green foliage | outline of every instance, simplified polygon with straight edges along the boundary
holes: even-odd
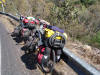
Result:
[[[95,3],[97,0],[80,0],[82,4],[84,4],[86,7]]]
[[[57,25],[61,25],[65,24],[65,25],[71,22],[73,21],[71,20],[74,20],[77,14],[76,12],[78,11],[74,8],[74,7],[71,1],[69,0],[65,0],[65,1],[59,4],[59,7],[58,5],[54,5],[52,9],[51,8],[51,12],[49,18],[49,19],[51,23]]]
[[[2,8],[0,3],[0,11],[2,11]]]
[[[100,31],[96,33],[96,34],[92,39],[93,42],[96,42],[100,44]]]
[[[98,32],[93,36],[89,38],[88,43],[93,46],[99,48],[100,48],[100,31]]]
[[[96,36],[95,33],[94,31],[96,30],[96,29],[98,25],[99,23],[100,25],[99,19],[100,21],[99,17],[96,16],[99,14],[99,9],[98,11],[99,7],[98,9],[95,5],[91,5],[94,4],[96,0],[95,1],[91,0],[85,0],[82,2],[84,5],[81,4],[79,0],[73,0],[75,1],[67,0],[63,1],[65,2],[56,2],[59,4],[56,4],[52,7],[50,15],[49,14],[48,19],[52,25],[56,25],[61,28],[65,30],[72,38],[77,39],[85,43],[92,44],[90,45],[95,45],[95,43],[99,45],[99,43],[100,41],[97,40],[100,40],[100,37],[99,34],[100,36],[99,32]],[[90,5],[92,6],[86,7],[84,7],[85,4],[87,6]],[[96,37],[93,37],[94,36]]]

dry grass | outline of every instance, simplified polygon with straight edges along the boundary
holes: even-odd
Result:
[[[92,47],[88,45],[85,45],[78,41],[73,41],[69,40],[66,45],[67,49],[68,47],[69,49],[70,50],[79,57],[84,60],[88,63],[92,65],[97,69],[100,70],[100,50],[96,48]]]

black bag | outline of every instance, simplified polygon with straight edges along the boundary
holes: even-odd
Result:
[[[37,28],[36,27],[36,25],[31,23],[28,23],[28,28],[33,29]]]
[[[49,38],[49,42],[50,46],[54,47],[55,48],[63,48],[66,42],[65,36],[61,33],[56,33]],[[61,36],[62,39],[56,39],[57,36]]]

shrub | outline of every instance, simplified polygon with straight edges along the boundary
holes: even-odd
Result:
[[[97,0],[81,0],[79,1],[87,7],[90,5],[94,4]]]

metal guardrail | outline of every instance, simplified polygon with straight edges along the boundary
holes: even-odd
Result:
[[[87,63],[83,60],[76,56],[71,52],[69,52],[71,51],[66,48],[64,48],[63,51],[65,55],[69,58],[69,61],[73,62],[77,67],[78,65],[78,68],[82,70],[86,75],[100,75],[100,71],[96,70],[94,67]],[[10,14],[6,13],[0,12],[0,14],[8,16],[12,18],[17,21],[18,21],[20,20],[16,17]]]
[[[6,13],[2,12],[0,12],[0,14],[8,16],[13,19],[17,21],[19,21],[19,19],[11,14]]]
[[[77,67],[78,65],[78,68],[82,70],[86,75],[100,75],[100,71],[96,70],[94,67],[87,63],[83,60],[78,57],[79,56],[74,55],[71,51],[66,48],[64,48],[63,51],[65,55],[69,58],[69,61],[73,62]]]

